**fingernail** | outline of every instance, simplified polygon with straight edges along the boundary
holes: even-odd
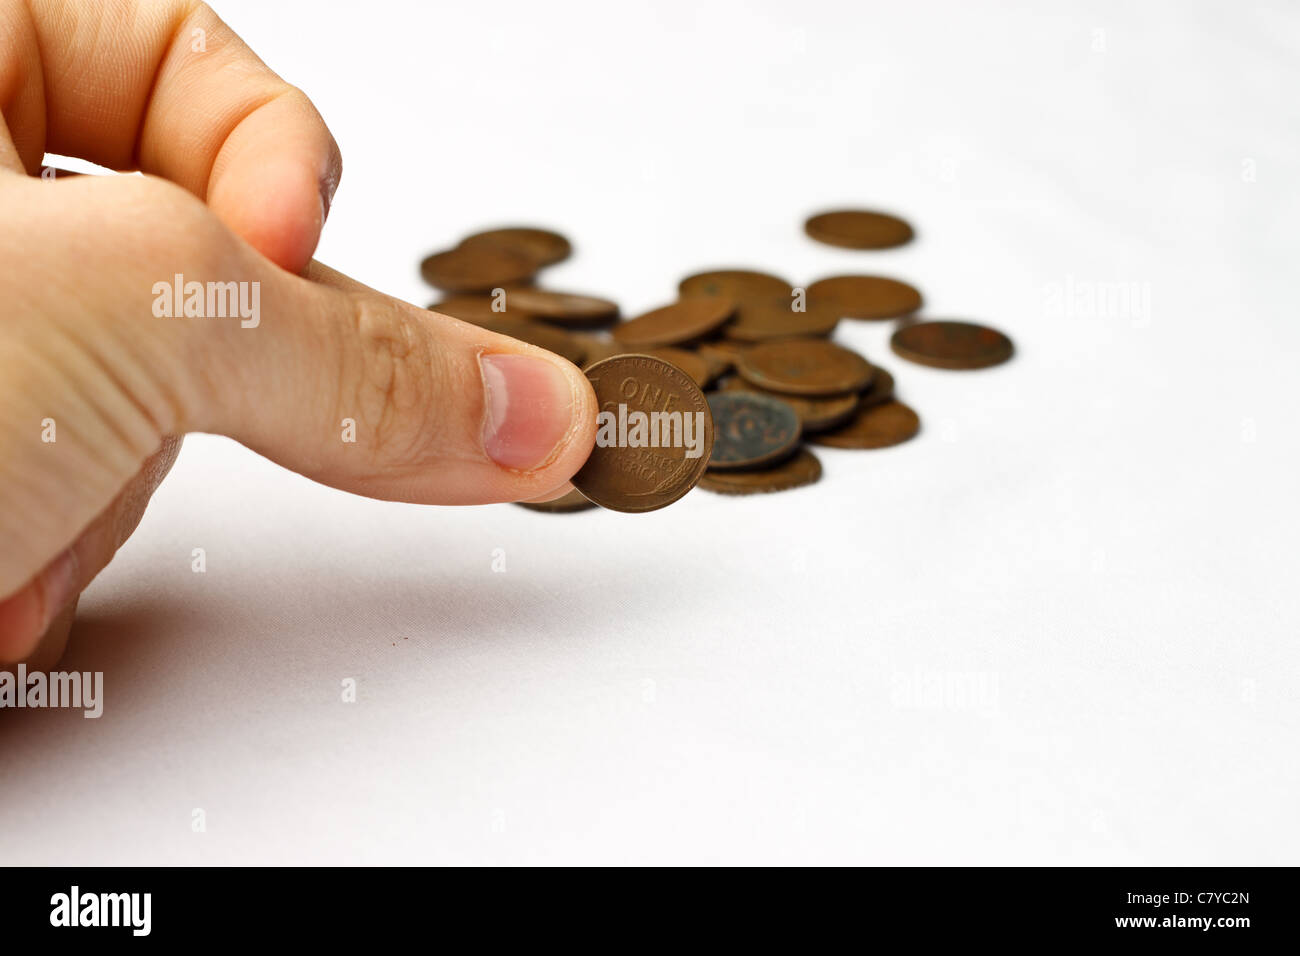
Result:
[[[485,392],[484,449],[490,458],[504,467],[521,470],[532,470],[549,462],[572,429],[574,408],[574,392],[572,383],[562,368],[549,360],[527,356],[502,354],[486,354],[479,357]]]
[[[39,632],[44,632],[69,602],[77,595],[80,582],[80,571],[75,547],[70,547],[47,567],[42,577],[43,591],[43,606],[44,620]]]

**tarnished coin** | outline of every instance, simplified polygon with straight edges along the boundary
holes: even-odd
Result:
[[[863,408],[843,426],[834,430],[809,436],[807,440],[819,445],[850,449],[877,449],[899,444],[915,436],[919,430],[920,424],[919,418],[914,410],[900,402],[893,400]]]
[[[420,268],[422,278],[434,287],[449,292],[469,293],[488,292],[495,288],[517,284],[530,280],[538,270],[535,260],[503,248],[488,246],[467,248],[463,247],[434,254],[423,259]]]
[[[675,365],[683,371],[698,385],[703,388],[711,381],[710,368],[704,359],[698,355],[681,348],[671,347],[664,347],[646,350],[642,354],[649,354]]]
[[[493,307],[499,301],[491,295],[477,294],[461,294],[447,297],[427,307],[431,310],[477,325],[494,324],[515,319],[528,319],[529,315],[521,310],[508,313]],[[504,296],[500,301],[503,306],[505,302]]]
[[[883,213],[859,210],[842,210],[822,213],[809,218],[805,224],[806,234],[815,240],[835,246],[856,249],[881,249],[894,247],[910,241],[914,234],[911,226],[899,218]]]
[[[745,391],[714,392],[707,398],[713,418],[715,439],[709,466],[710,470],[758,468],[789,456],[798,446],[801,427],[800,420],[791,404],[774,397]]]
[[[714,381],[732,370],[734,366],[734,357],[739,349],[733,344],[730,348],[724,347],[725,343],[709,343],[698,346],[697,353],[708,366],[708,381]]]
[[[830,429],[842,424],[852,416],[860,405],[860,395],[853,393],[824,397],[811,397],[779,394],[765,391],[737,376],[730,379],[723,387],[724,391],[742,391],[771,396],[785,401],[794,409],[800,420],[803,431],[808,433]],[[868,388],[868,393],[874,389],[874,375],[873,386]]]
[[[519,309],[535,318],[565,327],[584,328],[604,326],[615,320],[619,311],[617,304],[609,300],[592,296],[531,288],[520,288],[505,291],[505,297],[508,309]]]
[[[830,395],[860,391],[870,383],[874,369],[863,357],[850,350],[821,339],[787,339],[750,346],[739,354],[736,370],[749,382],[767,390],[784,394],[805,395]]]
[[[700,338],[715,330],[730,318],[735,310],[734,301],[720,296],[699,296],[682,299],[669,305],[658,308],[614,327],[610,332],[615,339],[626,346],[634,348],[649,348],[680,344]]]
[[[908,315],[920,309],[923,303],[920,292],[912,286],[900,281],[883,277],[862,275],[845,275],[824,278],[807,287],[807,302],[810,308],[815,304],[825,306],[836,311],[842,317],[870,320],[889,319]]]
[[[820,462],[812,452],[805,448],[800,448],[795,454],[774,467],[759,470],[743,471],[708,471],[699,484],[703,488],[720,494],[742,495],[783,491],[815,483],[820,478],[822,471]]]
[[[479,232],[465,238],[461,243],[462,248],[488,247],[501,248],[526,257],[541,267],[559,262],[569,257],[572,251],[571,243],[563,236],[552,231],[533,227],[507,227]]]
[[[585,350],[582,344],[572,336],[557,328],[533,321],[507,318],[503,318],[497,321],[486,319],[476,324],[490,331],[505,335],[550,351],[581,367],[585,357]]]
[[[726,339],[716,339],[700,344],[698,348],[701,353],[709,353],[716,359],[722,361],[729,361],[733,368],[739,355],[750,344],[731,341]]]
[[[840,319],[837,309],[826,304],[802,303],[807,307],[800,312],[793,309],[794,301],[789,295],[748,300],[739,305],[734,319],[725,328],[725,335],[731,339],[746,342],[756,342],[795,337],[822,337],[830,335]]]
[[[731,269],[698,273],[681,280],[678,293],[683,297],[700,296],[721,296],[739,303],[775,297],[790,299],[793,288],[791,284],[782,278],[759,271]]]
[[[891,349],[901,357],[923,365],[946,369],[967,370],[984,368],[1005,362],[1012,356],[1014,349],[1012,342],[1006,335],[989,327],[972,323],[946,320],[921,322],[896,330],[891,339]]]
[[[649,512],[677,501],[699,482],[707,466],[714,441],[713,422],[703,391],[680,369],[650,355],[620,355],[599,362],[584,370],[597,395],[598,418],[596,444],[588,460],[573,478],[573,485],[589,499],[605,508],[625,512]]]
[[[862,408],[883,403],[890,400],[894,397],[895,385],[894,377],[886,370],[877,365],[870,384],[859,396],[859,403]]]
[[[519,506],[535,511],[547,513],[569,513],[597,507],[579,492],[575,488],[559,498],[544,502],[516,502]]]
[[[591,334],[573,333],[571,337],[584,348],[585,354],[584,362],[589,366],[598,361],[618,355],[629,354],[629,348],[609,338]]]

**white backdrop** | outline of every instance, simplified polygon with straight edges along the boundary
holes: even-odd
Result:
[[[311,484],[222,439],[193,435],[134,539],[85,596],[67,668],[105,671],[105,713],[0,712],[0,862],[13,863],[452,862],[1288,863],[1298,863],[1297,557],[1296,252],[1300,9],[1285,4],[744,2],[346,3],[221,0],[216,8],[276,70],[312,95],[343,147],[346,174],[318,257],[376,287],[424,305],[418,258],[478,228],[516,220],[556,227],[575,239],[576,257],[545,274],[548,285],[614,296],[630,315],[671,299],[680,276],[716,264],[770,268],[801,284],[828,273],[873,270],[917,283],[931,315],[987,320],[1016,339],[1017,359],[989,372],[949,373],[907,365],[887,351],[887,325],[853,324],[841,338],[891,370],[924,424],[916,441],[878,453],[819,450],[826,476],[815,488],[738,500],[697,492],[659,514],[548,516],[505,505],[461,510],[369,502]],[[916,223],[919,240],[899,251],[859,254],[815,245],[800,233],[807,213],[839,204],[890,208]],[[207,574],[191,573],[192,548],[207,550]],[[357,703],[340,701],[344,679],[357,680]]]

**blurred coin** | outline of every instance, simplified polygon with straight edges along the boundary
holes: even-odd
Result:
[[[862,392],[859,397],[859,405],[863,407],[880,404],[890,400],[894,397],[895,385],[894,377],[886,370],[875,364],[874,373],[871,382]]]
[[[972,323],[946,320],[920,322],[897,330],[891,338],[891,347],[896,354],[912,362],[938,368],[961,370],[979,369],[999,364],[1011,358],[1014,348],[1010,339],[1002,333],[989,327]]]
[[[723,330],[727,338],[738,341],[755,342],[794,337],[822,337],[830,335],[839,321],[839,315],[836,309],[824,303],[807,305],[805,311],[793,311],[793,298],[776,296],[749,300],[740,304],[734,318]]]
[[[584,371],[596,392],[599,415],[596,443],[589,458],[571,481],[582,494],[602,507],[623,512],[649,512],[677,501],[698,483],[708,463],[713,441],[713,425],[707,401],[698,386],[680,368],[648,355],[624,355],[602,360]]]
[[[870,384],[874,369],[863,357],[848,349],[820,339],[788,339],[751,346],[740,353],[736,370],[749,382],[767,390],[784,394],[805,395],[831,395],[858,391]]]
[[[798,446],[801,428],[799,416],[790,404],[772,396],[747,391],[727,391],[710,394],[708,400],[714,423],[714,442],[709,470],[756,468],[787,458]]]
[[[629,348],[607,337],[573,332],[572,336],[585,350],[585,364],[589,366],[598,361],[618,355],[629,354]]]
[[[494,296],[483,294],[461,294],[447,297],[428,306],[430,310],[478,325],[497,323],[514,319],[525,319],[531,317],[521,311],[512,313],[494,310],[493,305],[497,301]],[[504,305],[504,296],[501,301]]]
[[[832,309],[842,317],[871,320],[894,318],[911,314],[922,307],[922,297],[918,290],[903,282],[883,277],[863,275],[845,275],[824,278],[807,287],[807,302],[810,309],[814,304]]]
[[[541,267],[559,262],[569,257],[573,249],[568,239],[553,231],[532,227],[508,227],[479,232],[465,238],[460,244],[462,248],[490,247],[501,248],[526,257]]]
[[[651,355],[673,364],[686,373],[701,388],[705,387],[711,379],[709,365],[698,355],[681,348],[671,347],[658,348],[645,350],[644,354]]]
[[[793,456],[771,468],[748,471],[708,471],[700,481],[700,487],[720,494],[741,495],[781,491],[815,483],[821,476],[821,465],[815,455],[807,448],[800,448]]]
[[[779,277],[767,273],[750,270],[731,269],[705,272],[685,277],[679,284],[679,293],[682,297],[699,296],[721,296],[742,303],[752,300],[776,297],[790,299],[793,288],[790,283]]]
[[[420,268],[422,277],[431,285],[443,291],[465,293],[489,292],[495,288],[521,283],[531,279],[537,270],[536,261],[503,248],[484,246],[470,249],[463,247],[433,254],[424,259]]]
[[[509,309],[519,309],[538,319],[566,327],[598,327],[608,324],[616,319],[619,311],[617,304],[606,299],[591,296],[532,288],[506,290],[505,297]]]
[[[679,344],[698,339],[715,330],[730,318],[735,309],[734,301],[720,296],[700,296],[684,299],[651,311],[614,327],[610,332],[617,341],[629,347],[646,348]]]
[[[569,513],[597,507],[579,492],[575,488],[559,498],[544,502],[515,502],[520,506],[535,511],[549,513]]]
[[[882,213],[858,210],[843,210],[822,213],[809,218],[805,224],[805,233],[815,240],[840,247],[856,249],[882,249],[898,246],[911,240],[914,234],[910,225],[899,218]]]
[[[705,343],[698,346],[696,352],[708,367],[708,380],[712,382],[729,372],[734,366],[734,356],[739,349],[733,350],[721,347],[714,343]]]
[[[863,408],[844,425],[837,429],[809,436],[807,440],[815,444],[832,447],[850,449],[870,449],[883,448],[901,443],[915,436],[920,428],[919,418],[914,410],[900,402],[892,400],[884,403]]]
[[[585,357],[585,348],[575,337],[557,328],[528,320],[504,318],[497,321],[486,320],[478,323],[482,328],[526,342],[554,353],[581,367]]]
[[[707,352],[713,355],[715,359],[722,361],[729,360],[733,367],[740,353],[750,345],[746,343],[735,342],[725,339],[714,339],[701,343],[697,348],[702,353]]]
[[[733,377],[723,387],[723,391],[745,391],[779,398],[789,403],[799,417],[803,431],[808,433],[830,429],[842,424],[852,416],[860,405],[860,395],[854,393],[825,397],[811,397],[779,394],[765,391],[739,377]],[[873,386],[869,387],[868,393],[874,388],[874,376]],[[877,369],[877,377],[881,370]]]

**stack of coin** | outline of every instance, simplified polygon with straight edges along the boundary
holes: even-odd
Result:
[[[571,330],[604,328],[617,321],[620,312],[616,303],[598,296],[537,288],[533,283],[540,269],[570,257],[573,248],[568,239],[554,231],[533,227],[504,227],[476,233],[464,238],[457,247],[427,256],[419,268],[425,281],[448,295],[430,305],[430,309],[542,347],[580,365],[588,359],[587,346]]]
[[[739,495],[792,489],[818,481],[822,466],[807,445],[846,449],[880,449],[903,443],[919,433],[919,415],[895,397],[895,380],[889,372],[830,339],[840,320],[898,321],[890,347],[902,359],[935,368],[976,370],[1004,362],[1014,353],[1010,339],[994,329],[968,322],[916,320],[924,302],[920,292],[908,283],[879,275],[833,275],[799,288],[780,276],[748,269],[713,270],[688,276],[678,284],[678,299],[621,322],[617,305],[604,298],[539,289],[531,284],[540,268],[568,257],[573,247],[562,235],[536,227],[514,227],[473,234],[454,249],[426,257],[420,271],[429,283],[449,294],[430,308],[546,348],[585,368],[599,394],[617,376],[642,383],[709,417],[710,456],[705,463],[671,455],[647,456],[645,449],[599,448],[574,480],[579,490],[551,502],[525,504],[539,511],[569,512],[593,505],[637,513],[668,505],[696,484],[722,494]],[[870,250],[895,247],[913,239],[913,227],[895,216],[864,210],[835,210],[810,217],[804,229],[812,239],[843,248]],[[628,476],[643,474],[644,487]]]

